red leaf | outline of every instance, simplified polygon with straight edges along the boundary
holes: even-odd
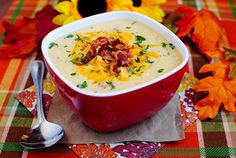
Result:
[[[58,26],[52,23],[52,19],[59,13],[50,6],[45,6],[43,10],[42,11],[37,13],[36,15],[36,19],[38,19],[37,32],[37,34],[36,41],[39,42],[45,37],[47,33],[54,29],[58,27]]]
[[[3,25],[5,29],[5,38],[4,38],[2,47],[0,49],[0,57],[5,58],[11,58],[20,57],[27,54],[31,53],[36,47],[40,45],[41,41],[47,33],[56,28],[57,27],[56,25],[52,23],[52,18],[58,13],[50,6],[45,6],[43,10],[37,13],[35,17],[32,19],[28,18],[24,18],[16,21],[13,25],[10,24],[5,21],[4,20]]]

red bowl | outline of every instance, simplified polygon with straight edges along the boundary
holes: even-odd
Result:
[[[143,15],[137,13],[125,11],[119,11],[117,12],[113,12],[105,13],[89,17],[58,28],[49,33],[44,39],[42,43],[42,50],[46,67],[51,74],[60,93],[69,105],[85,124],[94,129],[100,132],[111,132],[133,125],[153,115],[168,103],[175,93],[184,74],[189,56],[188,50],[178,37],[161,24]],[[53,41],[72,32],[84,27],[96,24],[97,23],[110,21],[118,19],[129,19],[138,21],[145,24],[166,37],[169,41],[173,43],[182,55],[183,60],[180,65],[179,65],[172,70],[150,81],[131,88],[109,93],[92,93],[78,88],[64,77],[53,64],[48,55],[48,45]]]

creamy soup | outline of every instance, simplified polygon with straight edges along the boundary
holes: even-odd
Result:
[[[48,47],[49,56],[53,63],[61,73],[66,78],[79,88],[92,92],[99,93],[107,93],[129,88],[146,82],[166,73],[179,65],[182,61],[182,57],[173,43],[169,42],[166,38],[157,33],[150,28],[139,22],[125,19],[123,20],[110,21],[106,23],[102,23],[98,24],[78,30],[56,40],[51,42]]]

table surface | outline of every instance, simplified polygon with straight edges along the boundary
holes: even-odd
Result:
[[[13,59],[9,60],[5,59],[0,59],[0,141],[0,157],[18,158],[19,157],[35,158],[40,157],[58,157],[73,158],[78,157],[65,145],[59,144],[47,149],[36,151],[27,151],[19,145],[18,140],[24,131],[32,125],[32,116],[29,111],[26,110],[25,107],[14,98],[15,94],[24,89],[32,84],[28,68],[31,61],[37,58],[41,58],[41,54],[32,53],[31,55],[23,58]],[[213,157],[217,156],[228,157],[236,157],[236,113],[226,113],[221,111],[214,120],[197,121],[185,130],[186,139],[176,142],[169,143],[153,155],[153,157]],[[226,33],[229,45],[232,48],[236,49],[236,23],[234,20],[236,17],[236,0],[168,0],[162,7],[165,12],[171,11],[176,8],[178,4],[185,4],[193,7],[197,9],[205,8],[210,10],[223,20],[222,22],[226,29]],[[24,16],[30,17],[49,2],[46,0],[0,0],[0,18],[13,21]],[[197,72],[200,66],[208,61],[199,54],[200,53],[191,52],[192,59],[190,63],[190,72],[194,73],[194,76],[201,77]],[[2,42],[3,36],[3,29],[0,25],[0,39]]]

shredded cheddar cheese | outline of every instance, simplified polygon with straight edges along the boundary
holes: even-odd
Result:
[[[157,52],[152,51],[152,47],[158,46],[155,44],[149,44],[145,43],[145,38],[139,35],[137,35],[127,32],[122,32],[114,31],[110,32],[102,31],[97,32],[88,32],[84,34],[77,33],[76,43],[72,52],[68,55],[69,59],[72,63],[77,64],[77,72],[85,77],[90,80],[94,81],[95,83],[100,82],[109,82],[109,83],[115,79],[122,81],[127,81],[133,76],[141,77],[142,75],[149,67],[153,62],[157,62],[159,56]],[[140,41],[134,41],[138,39]]]

